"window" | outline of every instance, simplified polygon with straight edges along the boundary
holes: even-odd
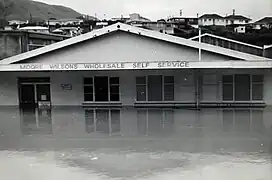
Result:
[[[251,100],[255,101],[259,101],[263,100],[263,75],[254,75],[241,74],[237,75],[224,75],[223,78],[223,100],[226,101],[251,101]]]
[[[111,77],[110,80],[110,101],[117,101],[121,100],[119,98],[119,78],[117,77]]]
[[[174,77],[172,76],[165,76],[164,79],[164,100],[167,101],[174,101]]]
[[[148,76],[148,101],[162,101],[162,76]]]
[[[93,78],[84,78],[84,101],[93,101]]]
[[[146,77],[144,76],[142,77],[136,77],[136,86],[137,96],[136,94],[137,101],[146,101],[146,99],[147,93],[146,95],[147,88],[146,83],[147,85],[146,81]]]
[[[225,75],[227,76],[223,76],[223,100],[225,101],[229,101],[233,100],[233,76],[231,75]]]
[[[120,101],[120,96],[119,81],[119,77],[110,77],[104,76],[106,77],[94,77],[84,78],[84,101],[88,101],[105,102],[109,101],[116,102]]]
[[[165,76],[157,75],[153,75],[151,76],[146,76],[136,77],[136,96],[137,101],[174,101],[174,76]]]
[[[250,75],[235,75],[235,101],[250,101]]]
[[[263,100],[263,76],[259,75],[252,75],[252,100]]]

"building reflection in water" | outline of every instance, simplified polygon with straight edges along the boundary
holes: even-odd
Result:
[[[235,132],[236,135],[240,134],[253,135],[264,135],[269,128],[270,127],[265,127],[263,120],[264,119],[263,110],[259,109],[204,109],[200,110],[168,109],[88,109],[78,108],[60,109],[56,108],[52,109],[24,108],[20,110],[21,130],[24,135],[47,134],[58,135],[62,132],[67,132],[71,138],[71,136],[86,136],[91,137],[96,135],[117,136],[123,135],[150,136],[174,136],[191,137],[189,136],[199,137],[209,135],[217,135],[229,133],[231,135]],[[54,124],[53,126],[52,119],[54,119]]]
[[[27,107],[25,108],[21,108],[20,110],[21,130],[23,135],[34,135],[39,134],[43,135],[48,134],[52,134],[52,122],[51,109],[47,109],[31,108]]]

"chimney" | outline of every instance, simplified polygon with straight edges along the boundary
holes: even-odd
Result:
[[[183,13],[181,8],[180,11],[180,15],[182,18],[182,13]]]
[[[199,18],[199,13],[197,13],[197,18]]]
[[[235,15],[235,9],[233,9],[233,15]]]

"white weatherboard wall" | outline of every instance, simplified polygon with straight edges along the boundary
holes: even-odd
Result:
[[[150,61],[163,61],[170,60],[191,61],[198,60],[198,49],[191,48],[162,41],[144,37],[123,32],[115,32],[115,33],[106,35],[81,43],[67,47],[62,50],[55,51],[42,56],[37,57],[30,60],[28,62],[43,63],[72,63],[113,62],[127,62]],[[203,51],[202,54],[202,60],[229,60],[232,58]]]
[[[184,102],[195,102],[195,94],[196,90],[195,85],[195,75],[193,70],[187,69],[182,69],[178,70],[151,70],[145,71],[141,70],[135,71],[93,71],[47,72],[35,72],[1,73],[0,80],[0,106],[8,106],[12,105],[15,106],[19,105],[17,78],[20,77],[50,77],[51,81],[51,97],[52,105],[57,106],[79,106],[84,102],[83,77],[104,76],[120,77],[120,98],[123,105],[134,105],[136,98],[136,76],[158,75],[173,76],[175,77],[175,101]],[[221,72],[217,72],[214,70],[205,70],[200,75],[205,79],[207,84],[201,85],[201,91],[202,95],[200,100],[203,102],[211,102],[222,101],[222,74],[246,73],[263,74],[263,72],[259,70],[255,72],[252,70],[222,70]],[[272,86],[272,74],[268,72],[264,72],[264,102],[268,105],[272,105],[272,91],[270,90]],[[61,86],[63,84],[68,84],[72,85],[72,90],[63,90]]]

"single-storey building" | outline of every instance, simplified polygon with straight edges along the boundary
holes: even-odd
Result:
[[[244,53],[220,47],[135,27],[121,23],[117,23],[104,28],[5,59],[0,62],[0,106],[14,106],[22,108],[29,107],[39,107],[34,110],[35,114],[33,122],[37,123],[37,116],[46,121],[44,127],[49,127],[48,133],[65,134],[83,136],[94,133],[119,134],[123,135],[132,134],[141,134],[145,135],[167,133],[181,133],[187,131],[188,127],[203,127],[202,132],[212,133],[227,130],[235,130],[247,132],[261,132],[271,126],[272,122],[270,107],[272,103],[272,63],[271,59]],[[21,129],[27,129],[22,122]],[[61,127],[67,127],[65,131],[61,131]],[[14,112],[11,116],[18,116]],[[1,117],[5,119],[2,112]]]

